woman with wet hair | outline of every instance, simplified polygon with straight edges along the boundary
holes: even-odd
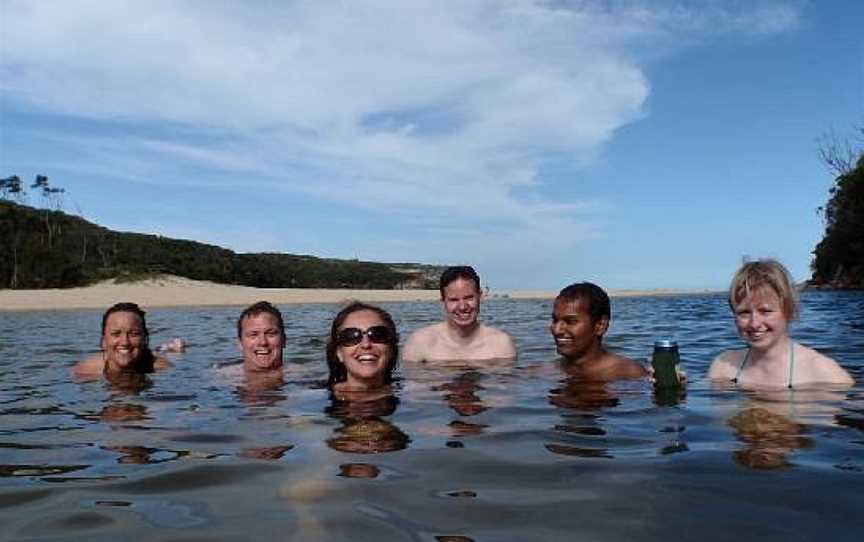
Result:
[[[852,385],[854,380],[835,360],[792,340],[789,334],[789,324],[798,315],[798,302],[792,279],[786,268],[775,260],[765,259],[745,263],[736,273],[731,283],[728,302],[734,316],[738,333],[747,344],[747,348],[725,351],[714,360],[709,370],[709,379],[720,382],[729,382],[745,388],[790,388],[815,384]]]
[[[149,373],[172,366],[165,358],[155,356],[149,347],[149,334],[146,324],[145,312],[135,303],[123,302],[112,306],[103,314],[100,344],[101,352],[77,363],[73,368],[73,374],[81,378],[134,373]]]
[[[328,386],[334,391],[348,391],[365,392],[384,389],[392,382],[399,355],[398,348],[399,337],[392,317],[385,311],[378,307],[359,302],[353,302],[338,313],[332,324],[326,351],[329,371]]]

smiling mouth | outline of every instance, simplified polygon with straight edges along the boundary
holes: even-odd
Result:
[[[369,365],[377,364],[379,360],[379,356],[369,355],[362,355],[355,358],[360,364]]]

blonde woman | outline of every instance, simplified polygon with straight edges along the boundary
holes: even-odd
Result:
[[[739,335],[748,344],[748,348],[725,351],[714,360],[709,370],[709,379],[730,382],[744,388],[790,388],[816,384],[852,385],[854,380],[835,360],[790,339],[788,325],[798,314],[798,302],[790,275],[784,266],[775,260],[766,259],[746,263],[737,271],[730,286],[729,301]]]

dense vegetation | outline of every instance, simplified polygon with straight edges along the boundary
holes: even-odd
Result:
[[[813,271],[812,284],[839,288],[864,288],[864,152],[855,153],[857,160],[844,160],[835,152],[823,153],[824,161],[838,173],[827,204],[821,210],[825,223],[825,234],[814,250]]]
[[[58,288],[78,286],[108,278],[131,279],[164,273],[202,280],[259,287],[336,288],[435,288],[440,267],[409,264],[388,264],[350,260],[337,260],[287,254],[240,254],[212,245],[151,235],[117,232],[50,208],[39,209],[8,200],[17,193],[9,190],[11,177],[3,180],[0,194],[0,288]],[[44,189],[53,190],[44,179],[43,195],[55,198],[61,191],[45,193]]]

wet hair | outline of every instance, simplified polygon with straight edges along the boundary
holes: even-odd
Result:
[[[763,289],[767,289],[777,295],[785,318],[790,321],[796,317],[798,312],[798,303],[797,294],[789,271],[779,262],[773,259],[762,259],[754,261],[745,262],[732,278],[729,291],[729,305],[733,312],[737,304],[755,292]]]
[[[444,299],[444,289],[452,282],[458,279],[470,280],[474,282],[477,292],[481,293],[481,287],[479,275],[476,272],[471,266],[452,266],[445,269],[440,278],[439,287],[441,298]]]
[[[355,312],[366,311],[374,312],[379,315],[390,332],[391,339],[388,343],[391,357],[385,367],[384,384],[390,384],[393,379],[392,374],[398,364],[399,354],[399,338],[394,320],[388,312],[378,307],[360,302],[354,301],[340,311],[332,322],[330,333],[326,348],[326,355],[329,372],[328,387],[347,380],[347,372],[345,366],[339,359],[337,355],[338,346],[337,341],[337,336],[342,326],[349,315]]]
[[[101,325],[100,344],[100,349],[104,349],[103,342],[107,324],[110,315],[121,312],[127,312],[135,314],[140,320],[143,336],[142,354],[136,362],[136,366],[139,366],[143,372],[152,372],[154,367],[155,359],[153,353],[149,347],[149,332],[147,328],[145,313],[136,303],[128,302],[120,302],[111,306],[103,313]]]
[[[592,319],[596,321],[605,316],[606,318],[611,320],[611,308],[609,296],[603,289],[595,284],[588,282],[580,282],[571,284],[562,289],[557,296],[555,301],[570,301],[581,300],[587,305],[587,309]]]
[[[277,321],[283,341],[286,338],[284,321],[281,313],[278,308],[266,301],[260,301],[244,309],[237,320],[237,333],[238,339],[242,339],[242,325],[244,320],[264,313],[272,315]]]

